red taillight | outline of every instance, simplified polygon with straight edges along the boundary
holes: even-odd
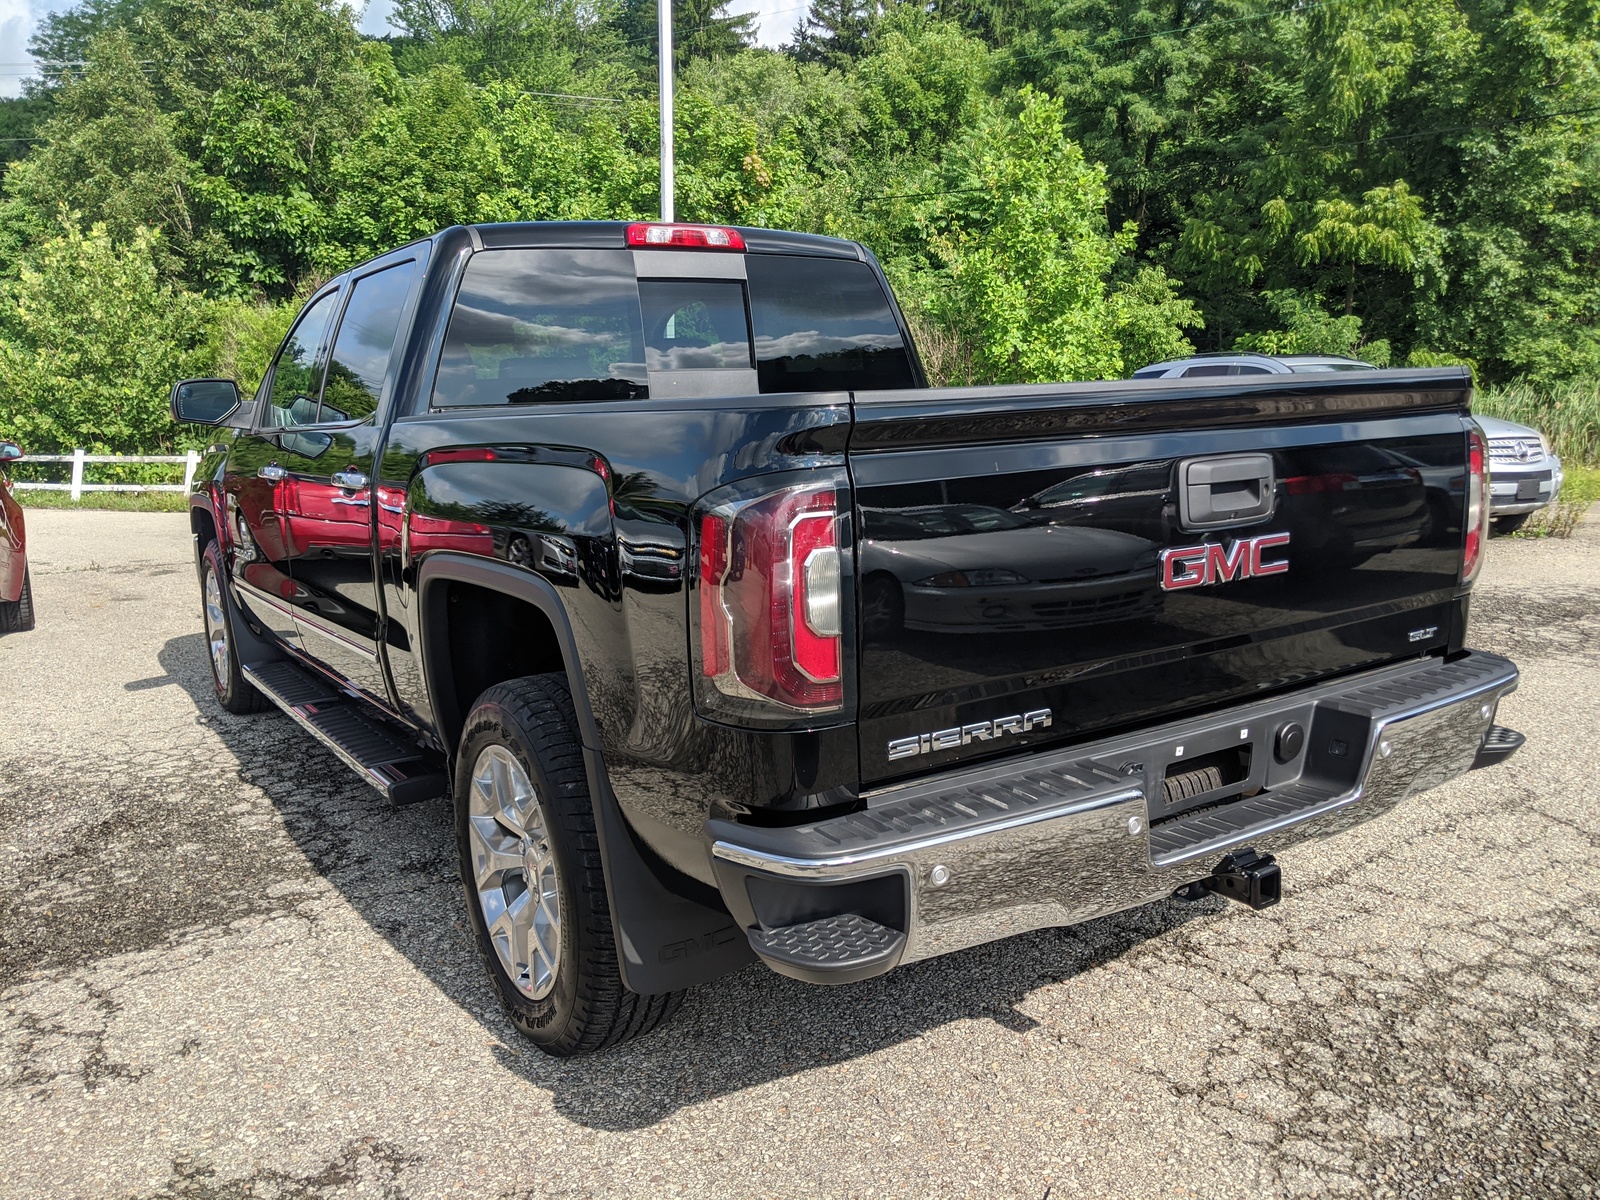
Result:
[[[718,696],[789,712],[811,714],[838,711],[843,705],[843,589],[840,549],[838,493],[831,487],[800,485],[745,502],[721,505],[700,517],[698,600],[701,678]]]
[[[1359,480],[1355,475],[1346,473],[1331,473],[1327,474],[1287,477],[1284,481],[1287,493],[1293,496],[1316,494],[1337,493],[1358,488]]]
[[[486,447],[444,449],[428,451],[425,456],[424,467],[430,467],[458,463],[478,463],[495,461],[497,457],[496,450]]]
[[[635,223],[628,226],[626,233],[627,246],[638,248],[686,248],[741,251],[746,249],[744,241],[739,232],[732,228],[690,224]]]
[[[1469,462],[1467,476],[1467,490],[1464,522],[1465,533],[1460,581],[1464,584],[1472,582],[1481,567],[1484,547],[1488,536],[1489,506],[1489,483],[1487,444],[1483,432],[1474,424],[1468,431]]]
[[[729,640],[722,609],[722,588],[728,572],[728,549],[729,527],[727,520],[718,515],[706,514],[701,519],[698,592],[701,638],[701,674],[708,679],[715,680],[726,675],[730,671]]]

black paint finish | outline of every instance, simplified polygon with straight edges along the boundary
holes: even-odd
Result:
[[[1020,749],[1174,717],[1449,645],[1460,560],[1465,424],[1449,409],[1400,418],[955,447],[851,452],[861,532],[859,565],[864,609],[860,724],[863,779],[868,784]],[[1180,462],[1210,453],[1267,452],[1276,468],[1273,514],[1244,527],[1206,533],[1182,529],[1176,489]],[[1164,591],[1159,552],[1266,533],[1288,535],[1289,544],[1271,555],[1289,564],[1281,574]],[[892,740],[1048,708],[1051,726],[890,761]],[[916,443],[917,423],[895,413],[893,437],[869,434],[867,445]],[[1058,430],[1061,414],[1047,410],[1038,424]],[[924,419],[940,428],[947,417],[924,409]]]
[[[242,595],[296,649],[356,683],[428,743],[450,750],[461,703],[438,692],[422,655],[424,633],[459,583],[418,592],[419,573],[431,556],[469,556],[536,579],[559,601],[593,716],[592,751],[633,834],[682,873],[714,885],[704,834],[707,816],[774,825],[860,806],[864,790],[944,766],[1166,717],[1408,655],[1459,649],[1466,609],[1457,587],[1468,379],[1463,371],[1383,372],[1344,377],[1097,384],[1028,388],[846,392],[535,404],[428,411],[456,287],[476,251],[531,246],[621,249],[624,224],[582,223],[455,228],[406,251],[423,259],[378,411],[370,421],[321,431],[327,448],[291,461],[279,434],[245,433],[201,466],[195,501],[227,522],[242,508],[269,544],[248,560],[224,531]],[[859,707],[806,730],[756,731],[709,722],[693,710],[688,622],[696,549],[689,514],[705,492],[751,476],[847,465],[855,489]],[[1160,549],[1223,539],[1178,527],[1172,474],[1183,458],[1249,450],[1272,456],[1279,488],[1273,517],[1255,530],[1290,533],[1288,574],[1177,593],[1157,587]],[[1048,730],[889,763],[887,740],[1043,706],[1055,714]],[[250,482],[260,465],[275,461],[359,520],[297,556],[291,497]],[[750,229],[752,252],[877,264],[853,243]],[[477,642],[536,635],[476,608]],[[371,478],[367,489],[339,489],[332,476],[355,466]],[[966,573],[967,587],[921,585],[920,580]]]

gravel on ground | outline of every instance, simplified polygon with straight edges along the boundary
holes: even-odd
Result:
[[[505,1197],[721,1197],[1600,1196],[1600,523],[1591,518],[1570,541],[1494,540],[1474,604],[1474,644],[1515,657],[1524,680],[1500,716],[1530,739],[1516,759],[1435,790],[1346,835],[1284,854],[1285,903],[1257,915],[1224,901],[1172,902],[919,963],[879,980],[824,991],[753,968],[692,994],[678,1017],[654,1036],[593,1059],[555,1062],[530,1049],[501,1015],[470,945],[443,802],[396,810],[277,714],[230,717],[212,701],[187,526],[181,514],[30,511],[37,631],[0,640],[0,1197]]]

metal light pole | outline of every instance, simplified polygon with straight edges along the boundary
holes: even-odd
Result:
[[[671,223],[674,219],[674,141],[673,118],[673,38],[671,8],[671,0],[658,0],[660,123],[660,163],[661,221]]]

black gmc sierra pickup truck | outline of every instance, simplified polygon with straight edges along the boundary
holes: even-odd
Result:
[[[1487,465],[1466,371],[1457,369],[931,389],[880,267],[859,244],[807,235],[682,224],[556,223],[451,228],[343,273],[310,298],[250,402],[227,380],[186,380],[172,390],[176,419],[227,428],[196,471],[190,511],[218,702],[236,714],[275,704],[397,804],[451,798],[468,909],[488,972],[518,1027],[551,1054],[590,1052],[655,1027],[685,990],[752,962],[813,983],[849,982],[1017,932],[1084,921],[1160,898],[1222,893],[1259,908],[1279,899],[1278,850],[1358,823],[1522,743],[1494,714],[1518,678],[1512,662],[1466,647],[1470,590],[1486,547]]]

